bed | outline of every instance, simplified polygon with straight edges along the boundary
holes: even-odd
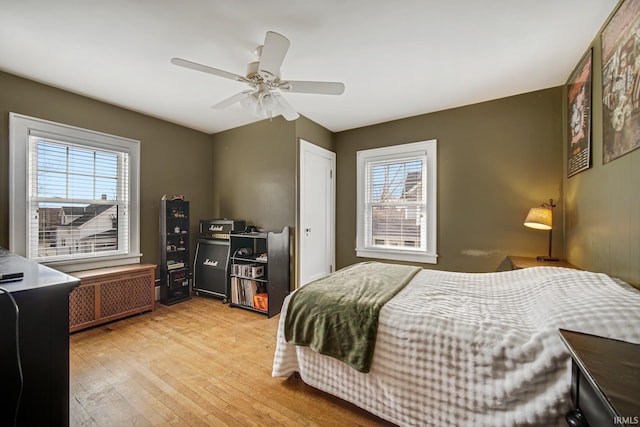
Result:
[[[570,357],[559,336],[560,328],[640,343],[640,291],[623,282],[602,274],[557,267],[534,267],[520,270],[491,273],[460,273],[421,269],[379,309],[375,346],[369,367],[363,372],[332,356],[321,354],[307,346],[290,344],[285,337],[285,325],[291,299],[300,289],[285,298],[279,323],[272,375],[276,377],[288,377],[297,372],[306,384],[343,399],[397,425],[439,426],[444,425],[501,426],[527,425],[534,426],[565,425],[564,416],[570,407]],[[342,273],[357,279],[359,264]]]

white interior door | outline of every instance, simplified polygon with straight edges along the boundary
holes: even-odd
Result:
[[[299,286],[303,285],[331,273],[334,269],[335,259],[335,153],[317,146],[306,141],[300,139],[300,221],[298,229],[299,239]]]

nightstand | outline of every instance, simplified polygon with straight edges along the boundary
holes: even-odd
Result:
[[[560,336],[570,352],[572,359],[571,400],[574,408],[567,414],[566,421],[571,426],[627,426],[640,424],[640,344],[636,344],[560,329]]]
[[[509,256],[507,258],[511,264],[512,269],[516,270],[517,269],[540,266],[548,266],[563,267],[567,268],[580,269],[564,260],[554,261],[540,261],[533,257]]]

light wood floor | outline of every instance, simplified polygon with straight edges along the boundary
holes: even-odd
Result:
[[[309,387],[298,379],[271,378],[271,374],[278,317],[268,319],[263,315],[226,305],[216,299],[195,297],[191,300],[168,307],[157,303],[155,311],[75,333],[70,336],[70,426],[146,426],[153,425],[204,426],[208,425],[251,426],[364,426],[389,425],[374,416],[332,396]]]

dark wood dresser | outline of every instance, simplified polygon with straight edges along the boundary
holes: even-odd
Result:
[[[78,279],[28,260],[0,248],[0,275],[19,272],[25,274],[21,280],[0,283],[0,287],[8,291],[17,304],[19,311],[18,330],[20,361],[18,366],[16,339],[16,313],[12,300],[4,291],[0,291],[0,382],[4,397],[0,401],[0,425],[13,426],[17,407],[17,426],[69,426],[69,292],[79,284]],[[19,365],[24,379],[21,382]]]
[[[560,334],[572,357],[572,373],[571,396],[573,408],[567,415],[567,423],[571,426],[590,426],[595,427],[640,425],[640,345],[561,329]]]

